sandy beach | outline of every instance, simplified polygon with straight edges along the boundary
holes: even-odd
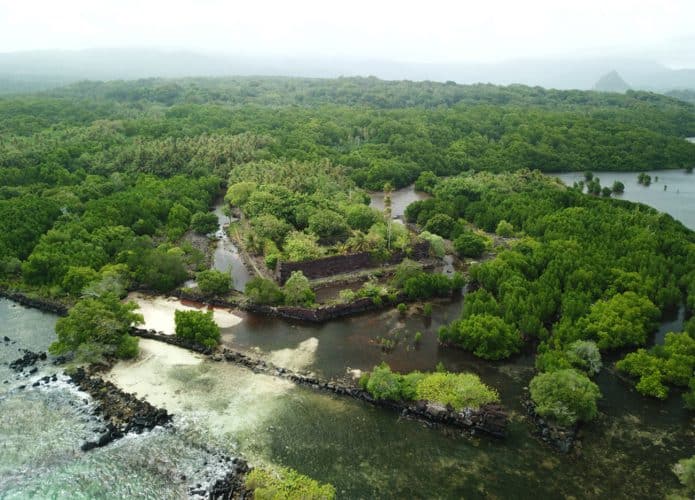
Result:
[[[159,296],[154,297],[135,292],[128,294],[127,299],[138,304],[139,308],[138,312],[142,314],[144,318],[144,324],[140,326],[147,329],[153,329],[172,336],[175,332],[174,312],[177,310],[201,310],[201,308],[183,304],[178,298]],[[225,309],[213,308],[213,314],[214,320],[220,328],[230,328],[240,323],[242,318]]]

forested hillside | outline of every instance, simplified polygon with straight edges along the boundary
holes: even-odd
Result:
[[[659,168],[692,166],[695,161],[695,147],[681,138],[695,135],[695,106],[655,94],[632,92],[620,95],[573,91],[551,91],[538,88],[381,81],[373,78],[347,78],[328,80],[276,78],[240,78],[232,79],[194,79],[96,83],[86,82],[48,93],[0,98],[0,246],[4,276],[23,276],[23,281],[59,294],[71,288],[65,277],[99,271],[106,263],[128,265],[127,279],[159,289],[177,285],[185,275],[180,267],[197,259],[191,249],[175,247],[196,212],[205,211],[234,167],[253,162],[317,162],[366,189],[381,189],[387,181],[397,188],[411,183],[425,170],[444,177],[472,169],[498,172],[532,168],[544,171]],[[143,270],[153,261],[161,272]]]

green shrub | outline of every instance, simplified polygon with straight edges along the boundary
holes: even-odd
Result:
[[[379,212],[368,206],[360,204],[357,204],[346,207],[345,212],[346,222],[352,229],[367,232],[371,227],[374,224],[379,220],[380,216]]]
[[[99,273],[90,267],[80,267],[70,266],[65,275],[62,282],[62,288],[68,293],[74,295],[79,295],[86,286],[99,278]]]
[[[685,486],[689,493],[695,493],[695,455],[689,458],[680,460],[674,467],[674,472],[683,486]]]
[[[401,399],[408,401],[418,399],[418,388],[420,384],[428,375],[418,371],[414,371],[401,376],[400,383],[401,387],[400,391],[401,395]]]
[[[616,180],[613,184],[611,189],[613,193],[620,194],[624,192],[625,188],[624,184],[621,182]]]
[[[421,271],[406,280],[402,287],[403,292],[411,299],[425,299],[433,297],[445,297],[450,295],[455,290],[460,290],[464,284],[464,279],[459,273],[455,273],[451,278],[442,274]]]
[[[406,304],[404,303],[400,303],[397,305],[397,309],[400,314],[403,315],[406,313],[408,308]]]
[[[196,280],[200,291],[207,295],[222,295],[226,294],[230,291],[232,284],[232,279],[229,273],[224,273],[214,269],[210,269],[196,273]]]
[[[84,344],[91,346],[87,349],[83,349],[84,352],[98,350],[101,355],[112,355],[120,357],[134,357],[138,354],[137,341],[133,341],[129,334],[131,326],[143,322],[143,316],[134,312],[138,308],[134,302],[122,303],[117,296],[110,294],[95,298],[85,298],[79,301],[70,310],[66,316],[58,319],[55,329],[58,340],[52,343],[48,350],[55,355],[59,355],[77,351]]]
[[[579,319],[577,323],[577,328],[583,338],[595,340],[601,349],[617,348],[630,345],[642,345],[646,342],[648,334],[655,330],[660,313],[657,307],[647,298],[630,291],[615,295],[609,299],[596,302],[591,307],[589,314]]]
[[[217,231],[219,227],[218,220],[216,214],[212,212],[196,212],[191,218],[191,228],[198,233],[203,235]]]
[[[323,256],[323,249],[319,245],[315,236],[300,232],[291,232],[285,240],[283,248],[288,261],[292,262],[310,260],[319,258]]]
[[[423,336],[422,332],[418,331],[417,331],[414,336],[414,342],[415,344],[419,344],[422,340]]]
[[[500,314],[500,307],[497,301],[491,293],[484,289],[480,289],[466,294],[465,293],[463,308],[461,317],[464,319],[474,315],[487,314],[496,316]]]
[[[169,240],[174,241],[182,237],[189,227],[191,219],[191,211],[180,203],[175,203],[171,208],[168,214],[167,221],[167,233]]]
[[[315,294],[311,289],[309,281],[301,271],[292,271],[290,278],[285,282],[284,289],[285,302],[290,305],[296,305],[309,306],[315,302]]]
[[[386,363],[382,363],[371,372],[366,385],[367,391],[377,399],[398,400],[402,400],[401,383],[401,377],[399,374],[392,372],[390,368]]]
[[[566,426],[572,425],[579,421],[589,421],[595,418],[598,413],[596,401],[602,396],[598,387],[585,375],[573,369],[565,369],[539,374],[530,381],[530,393],[538,414],[554,421],[561,425]]]
[[[346,240],[350,233],[350,227],[346,221],[344,216],[334,211],[325,209],[317,211],[308,218],[308,230],[322,240],[333,242]]]
[[[391,285],[396,288],[402,288],[408,279],[418,276],[422,271],[422,264],[406,258],[400,263],[396,267],[393,277],[391,281]]]
[[[512,354],[518,352],[522,344],[522,339],[520,334],[513,326],[506,323],[502,318],[488,314],[481,314],[471,316],[462,320],[454,321],[450,326],[440,328],[439,333],[440,340],[444,342],[452,342],[472,352],[479,357],[490,360],[497,360],[509,357]]]
[[[322,484],[291,469],[280,468],[276,471],[254,468],[247,475],[245,484],[247,488],[253,491],[253,498],[257,500],[333,500],[336,494],[334,486],[327,484]]]
[[[422,171],[414,183],[415,190],[419,191],[423,191],[431,193],[437,184],[439,180],[435,173],[431,171]]]
[[[684,387],[695,382],[695,340],[687,332],[677,333],[670,332],[666,334],[664,344],[660,346],[656,346],[649,350],[641,349],[627,355],[615,364],[618,369],[639,378],[635,388],[642,394],[662,399],[667,397],[669,390],[666,383]],[[689,398],[684,396],[686,404]]]
[[[431,317],[433,312],[433,308],[431,303],[425,303],[423,307],[423,315],[427,318]]]
[[[572,365],[568,359],[565,350],[550,349],[538,354],[535,360],[535,366],[539,371],[546,372],[572,368]]]
[[[348,303],[353,301],[356,299],[357,295],[355,291],[351,289],[344,289],[339,291],[339,300],[344,303]]]
[[[123,359],[133,358],[137,356],[139,352],[139,338],[126,334],[121,337],[120,343],[119,343],[115,352],[116,357]]]
[[[268,305],[278,305],[283,303],[284,299],[284,295],[281,289],[274,281],[259,277],[255,277],[248,282],[245,287],[245,295],[254,303]]]
[[[441,213],[437,213],[430,218],[425,225],[424,229],[427,231],[448,239],[450,237],[456,222],[451,216]]]
[[[280,258],[280,255],[276,253],[272,254],[270,254],[265,256],[265,265],[271,270],[275,270],[277,266],[277,264]]]
[[[444,405],[450,405],[456,409],[469,408],[477,408],[485,404],[500,401],[497,392],[482,383],[477,375],[466,373],[447,373],[441,366],[441,371],[426,373],[415,371],[404,375],[392,372],[390,368],[386,363],[382,363],[369,374],[364,374],[360,380],[360,385],[377,399],[385,399],[397,401],[424,400]]]
[[[432,373],[421,379],[417,386],[417,398],[424,400],[440,403],[445,405],[450,404],[454,409],[473,408],[478,408],[482,405],[499,401],[499,396],[497,392],[482,383],[477,375],[468,373]]]
[[[651,396],[661,400],[666,399],[669,391],[667,387],[662,383],[662,379],[658,371],[655,371],[641,377],[636,385],[637,391],[644,395]]]
[[[503,219],[498,223],[495,232],[499,237],[512,237],[514,234],[514,228],[512,224]]]
[[[589,341],[584,341],[578,340],[569,345],[566,351],[569,362],[576,368],[583,370],[590,376],[596,375],[602,368],[601,354],[595,342]]]
[[[695,375],[691,380],[689,386],[690,390],[683,394],[683,398],[684,404],[687,409],[695,411]]]
[[[430,246],[430,253],[436,257],[441,258],[446,254],[446,249],[444,240],[441,236],[431,233],[427,231],[424,231],[418,236],[422,239],[428,242]]]
[[[460,257],[477,258],[483,254],[485,250],[487,241],[485,237],[476,234],[471,231],[466,231],[458,236],[453,242],[454,248]]]
[[[196,342],[210,348],[214,347],[219,343],[220,337],[220,329],[213,319],[213,311],[207,311],[206,312],[191,310],[189,311],[175,310],[175,333],[177,337]]]
[[[262,214],[252,220],[251,224],[255,232],[260,238],[269,240],[277,244],[281,244],[287,236],[291,230],[292,226],[275,216],[270,214]]]

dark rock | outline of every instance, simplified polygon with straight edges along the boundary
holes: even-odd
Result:
[[[170,422],[171,416],[163,409],[157,408],[131,394],[122,391],[111,382],[107,382],[98,377],[90,377],[83,368],[79,368],[69,377],[72,383],[92,396],[97,404],[93,411],[93,415],[100,415],[107,423],[107,430],[95,441],[89,441],[84,443],[82,448],[84,451],[105,445],[121,437],[126,433],[131,431],[139,433],[149,430],[158,425],[165,425]]]
[[[34,366],[39,360],[46,360],[46,353],[44,352],[38,353],[23,349],[19,351],[24,352],[23,356],[13,361],[9,365],[9,367],[16,372],[20,372],[27,368]],[[34,373],[38,370],[35,368],[29,373]]]
[[[568,428],[557,425],[542,418],[535,411],[535,407],[529,398],[525,398],[522,403],[530,419],[534,425],[534,434],[542,441],[551,447],[563,453],[569,453],[574,445],[578,444],[577,435],[579,429],[578,425]]]
[[[41,298],[32,298],[20,292],[13,291],[3,287],[0,287],[0,297],[4,297],[20,304],[24,306],[38,309],[60,315],[67,315],[67,307],[62,304],[53,301],[49,299]]]

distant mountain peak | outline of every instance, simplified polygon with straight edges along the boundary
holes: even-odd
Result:
[[[598,80],[594,86],[594,90],[606,92],[616,92],[623,93],[631,88],[619,74],[617,71],[614,70],[604,75]]]

